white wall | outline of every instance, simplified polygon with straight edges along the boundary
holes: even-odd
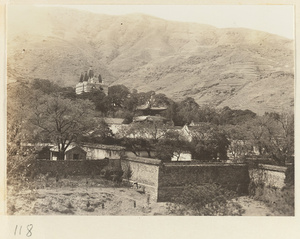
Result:
[[[191,153],[181,153],[178,160],[177,159],[177,157],[178,155],[174,153],[173,158],[172,156],[171,161],[191,161],[192,160],[192,156]]]
[[[112,159],[120,159],[122,151],[119,151],[107,150],[95,148],[83,147],[83,148],[87,153],[87,157],[86,155],[87,160],[94,160],[107,158]]]

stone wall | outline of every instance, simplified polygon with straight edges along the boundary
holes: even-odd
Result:
[[[236,192],[240,194],[251,194],[254,186],[254,194],[257,194],[258,190],[264,194],[265,191],[270,198],[270,189],[279,189],[275,192],[274,197],[278,198],[278,193],[280,189],[285,187],[285,177],[286,167],[282,167],[267,165],[260,165],[254,168],[247,164],[227,163],[203,163],[198,161],[184,162],[175,162],[163,163],[159,160],[155,159],[138,157],[129,157],[121,161],[125,179],[137,187],[137,190],[143,189],[145,193],[149,193],[154,201],[169,201],[181,193],[186,185],[199,185],[207,183],[216,183]]]
[[[149,158],[135,157],[130,157],[122,160],[122,169],[124,173],[125,180],[127,180],[135,186],[137,190],[142,190],[146,193],[150,193],[152,200],[157,201],[158,179],[159,171],[161,163],[161,160]]]
[[[182,162],[162,163],[161,160],[137,157],[130,157],[122,161],[122,170],[124,171],[124,175],[131,183],[140,187],[144,187],[145,193],[149,193],[154,201],[168,201],[182,191],[185,186],[190,184],[199,185],[213,182],[218,183],[228,188],[241,193],[247,193],[249,182],[248,168],[246,164],[227,164],[217,163],[205,164],[197,162]]]
[[[250,178],[249,191],[249,195],[255,199],[263,201],[276,209],[276,211],[283,213],[283,215],[287,215],[294,216],[294,203],[295,199],[294,192],[294,167],[288,167],[277,166],[269,165],[259,164],[254,166],[249,165],[249,174]]]
[[[259,164],[258,166],[253,168],[249,168],[249,175],[252,183],[256,184],[256,185],[260,184],[264,184],[264,186],[269,187],[274,187],[280,189],[284,187],[285,185],[285,177],[286,177],[285,173],[287,169],[287,167],[278,166],[270,165]]]
[[[101,160],[97,160],[69,161],[60,161],[42,160],[38,160],[34,166],[35,168],[36,173],[40,173],[44,174],[48,173],[52,175],[89,175],[93,174],[95,175],[99,175],[102,169],[109,165],[109,160],[105,159]]]
[[[158,201],[168,201],[177,195],[180,194],[186,185],[200,185],[206,183],[210,183],[214,182],[224,186],[231,190],[237,191],[239,193],[247,193],[249,183],[249,179],[248,168],[246,164],[231,164],[213,163],[201,164],[198,162],[175,162],[173,163],[165,163],[161,168],[159,172],[158,197]]]

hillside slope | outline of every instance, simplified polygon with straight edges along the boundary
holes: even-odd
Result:
[[[273,110],[278,111],[292,109],[294,101],[294,58],[293,41],[274,35],[263,32],[246,29],[219,29],[211,26],[192,23],[173,22],[145,15],[135,14],[120,16],[101,15],[62,8],[23,8],[8,10],[8,81],[38,78],[48,79],[66,86],[74,86],[79,80],[80,73],[86,70],[92,65],[96,73],[101,73],[104,81],[110,85],[117,84],[123,84],[131,89],[135,88],[140,91],[154,90],[165,94],[175,100],[180,100],[188,96],[194,97],[199,104],[210,104],[221,107],[226,106],[243,109],[249,109],[259,113]]]

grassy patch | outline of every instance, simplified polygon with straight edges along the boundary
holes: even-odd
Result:
[[[259,200],[264,202],[274,211],[286,216],[294,216],[294,186],[285,187],[281,189],[276,188],[272,187],[268,187],[261,185],[255,189],[255,193],[252,196],[254,199]]]
[[[214,216],[237,215],[242,215],[243,211],[242,207],[237,203],[230,200],[237,196],[235,192],[226,189],[216,184],[213,183],[204,184],[199,186],[190,185],[185,187],[181,194],[173,198],[171,203],[168,204],[168,209],[170,214],[177,215],[191,215]]]

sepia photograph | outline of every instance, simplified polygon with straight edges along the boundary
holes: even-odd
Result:
[[[215,216],[295,217],[295,172],[294,163],[295,151],[294,108],[295,94],[295,18],[293,5],[32,5],[8,4],[6,9],[6,212],[8,216]]]

